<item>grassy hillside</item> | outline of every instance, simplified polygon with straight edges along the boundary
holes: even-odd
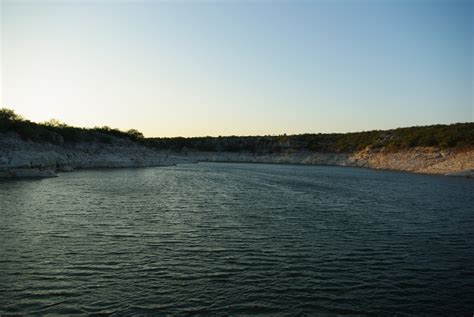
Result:
[[[340,153],[357,151],[365,148],[378,149],[384,148],[391,151],[395,151],[420,146],[438,147],[443,149],[452,148],[474,147],[474,123],[459,123],[448,125],[437,125],[403,128],[381,131],[374,131],[340,134],[311,134],[268,136],[251,136],[247,137],[231,136],[226,137],[160,138],[144,138],[140,132],[134,129],[126,132],[106,127],[98,127],[89,129],[83,128],[71,127],[54,120],[43,123],[36,123],[25,119],[8,109],[0,109],[0,133],[11,132],[17,133],[21,138],[38,142],[46,142],[58,144],[84,142],[92,142],[113,143],[114,139],[121,138],[137,142],[153,148],[180,151],[186,150],[209,151],[226,151],[231,152],[246,151],[256,153],[276,153],[284,151],[300,151],[335,152]]]

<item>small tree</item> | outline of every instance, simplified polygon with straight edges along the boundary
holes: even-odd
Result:
[[[57,119],[52,118],[52,119],[49,120],[43,123],[45,125],[49,127],[62,128],[68,127],[67,126],[67,124],[61,122]]]
[[[136,139],[143,139],[144,137],[143,133],[142,133],[139,131],[135,129],[131,129],[127,131],[127,135],[128,134],[131,136]]]
[[[15,113],[13,110],[5,108],[1,108],[0,111],[0,120],[3,121],[22,121],[24,120],[22,116]]]

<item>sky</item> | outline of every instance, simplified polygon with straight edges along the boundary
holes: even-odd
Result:
[[[31,120],[39,122],[54,118],[74,126],[108,126],[125,130],[135,127],[147,136],[259,135],[363,131],[407,126],[474,121],[473,88],[474,0],[421,0],[221,1],[197,1],[29,0],[0,0],[1,89],[0,106],[12,109]]]

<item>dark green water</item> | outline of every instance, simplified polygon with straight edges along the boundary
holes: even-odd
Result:
[[[472,316],[474,310],[474,180],[347,168],[307,166],[238,164],[195,164],[170,167],[65,173],[54,179],[0,182],[0,313],[51,314],[85,314],[100,313],[118,315],[140,314],[161,315],[254,315],[429,315]]]

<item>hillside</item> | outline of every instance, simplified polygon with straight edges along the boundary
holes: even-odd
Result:
[[[396,151],[419,147],[437,147],[441,149],[448,149],[468,147],[474,147],[474,122],[445,125],[435,125],[371,131],[339,134],[312,134],[265,136],[248,136],[200,137],[146,138],[137,130],[133,129],[126,132],[107,127],[83,128],[72,127],[54,120],[44,123],[36,123],[25,119],[8,109],[0,109],[0,133],[13,132],[18,134],[22,139],[38,142],[46,142],[56,144],[90,142],[96,142],[110,144],[114,138],[125,139],[157,149],[163,149],[177,151],[188,150],[218,152],[237,152],[244,151],[254,153],[278,153],[284,151],[310,151],[328,153],[349,153],[369,148],[374,150],[384,148],[389,151]]]
[[[255,136],[241,137],[237,136],[217,137],[169,138],[150,138],[145,140],[146,145],[160,149],[205,151],[218,152],[239,152],[244,151],[254,153],[278,153],[288,151],[307,151],[329,153],[350,153],[368,148],[374,150],[383,148],[388,151],[394,151],[405,150],[417,147],[437,147],[441,149],[449,149],[469,147],[474,147],[474,123],[458,123],[449,125],[436,125],[417,127],[402,128],[390,130],[384,130],[339,134],[309,134],[269,136]]]

